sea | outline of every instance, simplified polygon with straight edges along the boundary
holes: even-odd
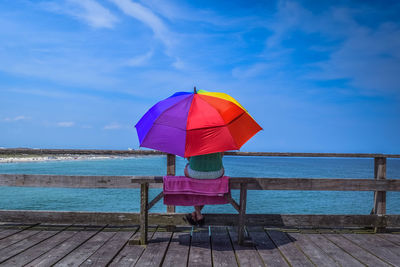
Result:
[[[0,210],[37,210],[70,211],[125,212],[139,212],[140,206],[140,194],[139,189],[88,189],[54,188],[10,187],[0,187]],[[374,179],[374,160],[367,158],[318,158],[272,157],[225,156],[223,159],[226,175],[233,177],[317,178],[364,178]],[[373,206],[373,192],[331,191],[318,191],[248,190],[247,213],[288,214],[369,214]],[[148,175],[162,176],[166,174],[166,156],[140,156],[138,157],[83,160],[0,163],[0,173],[15,174],[45,174],[78,175]],[[400,192],[387,192],[387,214],[400,214]],[[387,179],[400,179],[400,159],[389,159],[387,161]],[[204,208],[204,213],[237,213],[230,205],[209,205]],[[177,157],[176,168],[176,175],[183,175],[183,170],[187,160],[183,158]],[[166,207],[160,200],[149,212],[166,212]],[[193,207],[176,207],[177,212],[185,212],[192,211]],[[155,197],[162,189],[150,189],[150,198]],[[232,195],[238,202],[239,196],[239,190],[233,190]]]

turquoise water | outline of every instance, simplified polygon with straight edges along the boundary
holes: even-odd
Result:
[[[139,212],[139,189],[85,189],[51,188],[0,187],[0,209],[45,210],[90,211]],[[373,159],[333,158],[301,158],[253,157],[225,156],[224,161],[227,176],[236,177],[276,177],[285,178],[289,177],[336,178],[373,178]],[[252,191],[248,193],[247,209],[249,213],[311,214],[370,214],[373,202],[373,192],[345,192],[289,191]],[[109,159],[104,160],[58,161],[0,164],[0,173],[51,174],[78,175],[165,175],[166,169],[166,156],[149,156],[145,157]],[[392,214],[400,214],[400,192],[387,192],[387,213]],[[400,159],[387,159],[387,178],[400,179]],[[230,205],[220,205],[216,206],[206,206],[204,211],[210,213],[237,213]],[[177,175],[183,175],[184,159],[177,157]],[[152,212],[164,212],[166,208],[161,201],[153,207]],[[177,212],[187,212],[193,208],[187,207],[177,207]],[[150,190],[150,197],[154,197],[160,190]],[[234,198],[238,199],[238,190],[232,192]]]

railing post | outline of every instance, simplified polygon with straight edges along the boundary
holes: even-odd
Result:
[[[242,245],[244,244],[245,234],[246,211],[247,193],[247,183],[241,183],[240,186],[240,209],[239,214],[238,233],[238,242],[241,246]]]
[[[145,245],[147,244],[148,224],[148,194],[149,184],[147,183],[142,183],[141,186],[141,198],[140,219],[140,241],[141,245]]]
[[[378,215],[386,215],[386,191],[375,191],[374,194],[374,205],[372,213]],[[375,180],[385,180],[386,178],[386,158],[382,157],[378,157],[374,158],[374,176]],[[378,222],[379,222],[375,227],[375,232],[381,232],[385,231],[385,225],[381,225],[383,221],[379,219]]]
[[[174,176],[175,176],[176,172],[176,156],[172,154],[167,154],[167,175]],[[175,210],[176,212],[175,206],[168,205],[167,208],[167,212],[170,213],[175,213]]]

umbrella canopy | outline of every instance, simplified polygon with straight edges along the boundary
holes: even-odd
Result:
[[[194,93],[184,92],[180,92],[176,93],[170,97],[159,102],[149,109],[136,125],[140,146],[150,148],[184,157],[187,157],[230,150],[237,150],[255,134],[262,129],[241,105],[233,98],[225,93],[213,92],[208,92],[204,90],[196,91],[195,88]]]

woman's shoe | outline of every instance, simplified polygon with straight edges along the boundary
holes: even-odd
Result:
[[[197,224],[200,228],[201,227],[203,226],[205,222],[205,218],[203,214],[203,218],[199,220],[197,220]]]

